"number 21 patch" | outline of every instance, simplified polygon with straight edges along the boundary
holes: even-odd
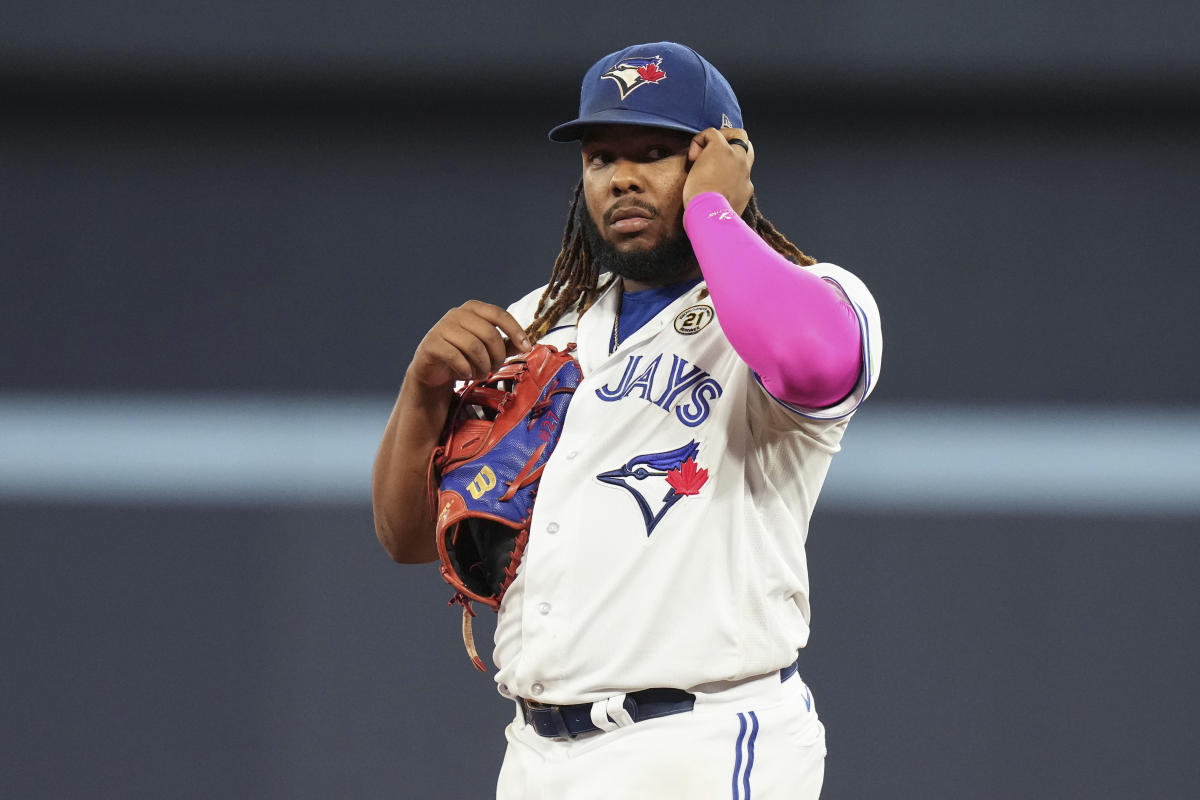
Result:
[[[697,333],[709,324],[715,315],[711,306],[705,305],[695,305],[684,310],[675,318],[674,325],[676,332],[685,335],[691,335]]]

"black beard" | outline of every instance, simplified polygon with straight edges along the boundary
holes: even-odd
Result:
[[[581,209],[581,225],[586,247],[594,269],[599,273],[607,271],[636,282],[653,285],[666,285],[687,279],[698,267],[698,263],[689,240],[681,228],[669,238],[650,249],[630,252],[621,252],[601,236],[587,210]]]

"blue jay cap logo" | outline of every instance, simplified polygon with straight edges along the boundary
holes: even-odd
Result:
[[[698,466],[695,459],[700,445],[694,440],[674,450],[636,456],[621,467],[597,475],[600,481],[626,489],[633,496],[644,519],[648,537],[668,510],[684,497],[698,494],[708,479],[708,470]],[[665,487],[666,491],[661,500],[653,500]]]
[[[612,80],[618,86],[621,100],[625,100],[628,95],[636,89],[648,83],[656,84],[667,77],[667,73],[661,70],[662,56],[656,56],[649,58],[627,58],[622,60],[610,69],[602,74],[599,78]]]

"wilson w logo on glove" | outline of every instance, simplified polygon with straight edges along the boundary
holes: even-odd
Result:
[[[442,577],[457,591],[450,603],[463,606],[463,642],[477,669],[486,670],[474,644],[471,622],[473,600],[498,609],[504,594],[514,579],[528,539],[530,522],[539,478],[558,440],[569,402],[582,377],[579,365],[570,354],[574,344],[561,351],[551,345],[537,345],[528,353],[511,359],[485,379],[471,382],[461,389],[451,411],[439,446],[433,452],[430,469],[431,492],[435,492],[438,512],[436,534]]]

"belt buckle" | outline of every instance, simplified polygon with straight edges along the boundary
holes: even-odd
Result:
[[[566,739],[573,739],[577,737],[568,730],[566,722],[559,705],[547,704],[536,701],[524,700],[527,708],[532,712],[541,712],[546,714],[550,719],[554,726],[559,738]]]

